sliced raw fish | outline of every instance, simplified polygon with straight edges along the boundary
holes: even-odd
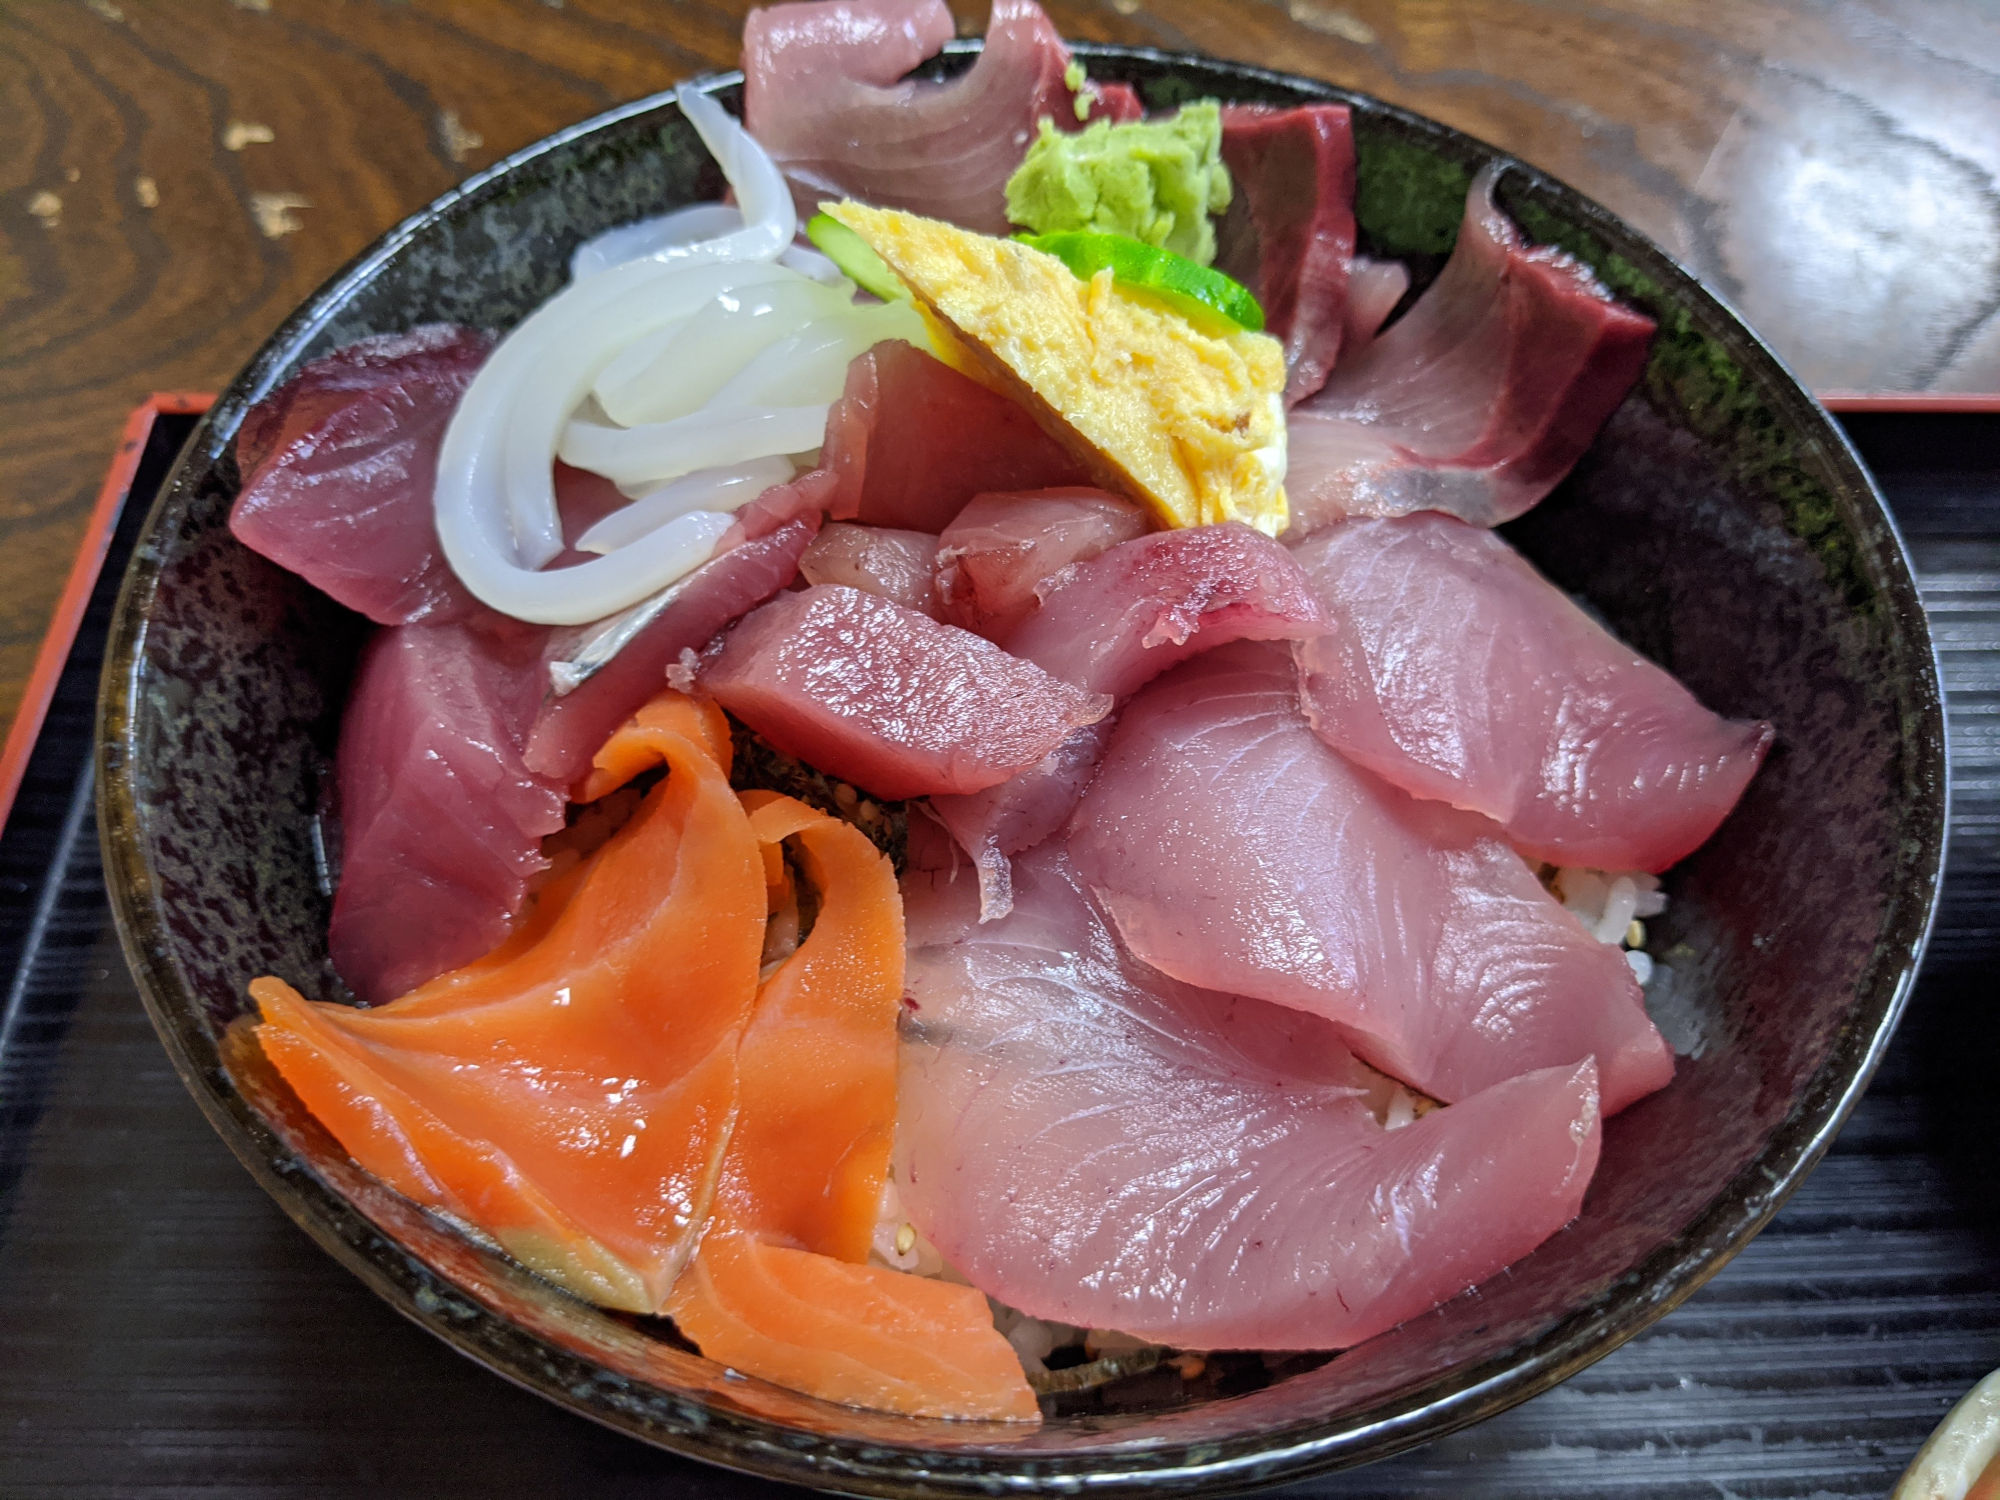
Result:
[[[1306,576],[1281,545],[1241,523],[1156,532],[1121,544],[1065,571],[1038,609],[1006,641],[1009,651],[1080,687],[1122,698],[1188,656],[1234,640],[1306,640],[1324,630],[1323,615]],[[1102,723],[1076,731],[1041,764],[993,788],[966,796],[938,796],[932,806],[979,870],[983,913],[989,919],[1005,912],[1008,899],[1007,857],[1038,842],[1059,827],[1092,775],[1107,737]]]
[[[1114,123],[1124,123],[1141,119],[1145,113],[1143,103],[1133,85],[1122,82],[1087,80],[1083,92],[1091,100],[1085,123],[1104,119]]]
[[[762,985],[739,1049],[737,1113],[702,1242],[669,1301],[668,1312],[705,1355],[734,1369],[830,1400],[915,1415],[1036,1421],[1038,1409],[1019,1364],[977,1292],[866,1264],[888,1166],[897,1110],[897,1018],[904,987],[904,934],[896,882],[886,858],[854,827],[771,793],[744,793],[752,828],[780,885],[791,878],[778,844],[791,839],[821,904],[809,935]]]
[[[938,536],[938,587],[947,620],[1004,645],[1010,632],[1037,607],[1042,587],[1068,566],[1092,558],[1112,546],[1144,535],[1152,526],[1144,511],[1127,499],[1093,488],[1065,488],[976,496]]]
[[[984,233],[1007,234],[1003,186],[1025,155],[1040,118],[1052,117],[1061,129],[1079,128],[1075,97],[1065,79],[1070,53],[1034,0],[995,0],[980,57],[961,77],[941,83],[904,77],[954,35],[954,22],[943,0],[810,0],[753,10],[744,28],[744,117],[750,133],[771,153],[792,183],[801,215],[814,213],[823,199],[849,197],[947,220]]]
[[[1477,811],[1497,821],[1524,854],[1553,864],[1662,871],[1702,844],[1734,807],[1773,740],[1769,723],[1725,720],[1702,706],[1676,679],[1611,636],[1494,533],[1438,514],[1356,520],[1319,532],[1294,548],[1328,612],[1332,629],[1299,651],[1305,709],[1322,741],[1406,791]]]
[[[521,912],[531,880],[546,868],[539,840],[564,826],[566,782],[531,771],[524,760],[527,732],[542,698],[544,629],[529,627],[488,629],[462,624],[397,626],[380,632],[365,646],[343,718],[336,765],[341,833],[340,877],[331,916],[328,945],[335,968],[364,1004],[385,1002],[486,953],[506,937]]]
[[[541,693],[528,731],[523,759],[528,770],[566,789],[588,771],[592,757],[613,731],[663,686],[667,669],[687,651],[699,652],[727,625],[793,581],[818,520],[817,515],[789,521],[775,531],[731,548],[672,587],[673,599],[605,664],[566,695],[550,694],[546,663],[566,660],[593,627],[561,627],[549,633],[538,689]]]
[[[1094,775],[1114,721],[1108,717],[1073,733],[1040,761],[998,785],[971,794],[941,795],[931,799],[931,810],[958,847],[970,860],[977,875],[982,920],[992,920],[1005,915],[1012,905],[1011,856],[1038,845],[1062,828]]]
[[[1351,360],[1341,361],[1320,392],[1290,412],[1287,484],[1296,536],[1350,514],[1393,515],[1443,509],[1476,524],[1493,525],[1526,511],[1567,474],[1643,370],[1654,323],[1615,301],[1589,269],[1560,251],[1530,245],[1492,199],[1496,169],[1489,165],[1474,180],[1456,245],[1443,271],[1400,319]]]
[[[777,598],[740,622],[700,679],[707,691],[777,748],[886,800],[989,787],[1038,762],[1074,729],[1098,721],[1110,707],[1110,698],[1077,688],[973,635],[869,593],[836,585],[821,585]]]
[[[1200,1348],[1334,1348],[1352,1345],[1448,1299],[1527,1253],[1575,1215],[1600,1153],[1595,1065],[1587,1060],[1513,1077],[1394,1130],[1379,1124],[1366,1098],[1375,1080],[1320,1017],[1178,983],[1126,956],[1054,845],[1018,860],[1015,908],[1002,922],[975,924],[961,894],[920,875],[906,881],[912,945],[902,1081],[902,1204],[947,1260],[994,1297],[1036,1317]]]
[[[1074,567],[1045,594],[1041,607],[1008,638],[1008,650],[1087,690],[1123,697],[1190,655],[1233,640],[1305,640],[1324,631],[1324,615],[1309,579],[1283,546],[1240,522],[1155,532],[1118,545]]]
[[[593,1302],[640,1313],[659,1313],[701,1230],[738,1102],[737,1050],[756,998],[766,913],[765,865],[747,815],[728,783],[729,730],[715,707],[664,694],[627,731],[670,769],[612,841],[544,893],[531,920],[503,947],[376,1010],[307,1002],[274,977],[252,983],[263,1021],[256,1038],[279,1072],[359,1164],[407,1196],[478,1226],[526,1265]]]
[[[1410,274],[1407,267],[1398,261],[1373,259],[1356,255],[1350,264],[1345,324],[1340,348],[1344,357],[1354,360],[1374,339],[1410,287]]]
[[[1345,105],[1317,104],[1285,108],[1257,105],[1231,105],[1222,110],[1222,155],[1236,191],[1219,230],[1218,267],[1251,288],[1265,311],[1265,330],[1284,344],[1287,365],[1286,400],[1291,405],[1320,389],[1340,354],[1348,312],[1349,274],[1355,243],[1355,159],[1349,110]]]
[[[468,617],[480,608],[443,560],[433,517],[432,496],[442,435],[461,394],[492,347],[491,337],[475,330],[435,323],[404,333],[366,337],[310,364],[244,414],[235,450],[243,484],[230,515],[231,532],[245,545],[305,578],[333,598],[381,624],[440,623]]]
[[[736,1057],[740,1076],[738,1114],[717,1188],[714,1233],[755,1234],[849,1262],[867,1259],[888,1171],[896,1117],[896,1022],[904,989],[905,951],[902,907],[891,863],[856,826],[770,791],[750,791],[739,795],[765,856],[767,885],[787,886],[793,876],[779,849],[788,841],[819,905],[808,934],[764,980]]]
[[[816,532],[839,490],[838,477],[828,468],[813,468],[783,482],[773,484],[735,512],[736,525],[717,545],[718,557],[744,541],[772,534],[795,521],[808,521],[810,530]]]
[[[1671,1079],[1672,1056],[1644,1012],[1639,987],[1619,948],[1602,944],[1548,894],[1493,824],[1474,814],[1411,798],[1352,765],[1315,737],[1300,708],[1290,652],[1275,644],[1241,643],[1207,653],[1156,682],[1123,709],[1098,771],[1069,824],[1067,849],[1135,956],[1184,982],[1295,1006],[1327,1017],[1365,1060],[1435,1098],[1456,1102],[1517,1074],[1596,1057],[1605,1112],[1612,1113]]]
[[[852,363],[844,395],[829,413],[822,464],[836,476],[836,486],[826,503],[833,518],[904,529],[940,533],[975,495],[986,492],[1030,490],[1086,483],[1083,468],[1017,404],[904,341],[884,341]]]
[[[1040,1412],[1014,1349],[995,1329],[987,1298],[974,1288],[867,1264],[855,1264],[761,1240],[732,1237],[704,1246],[675,1290],[671,1315],[705,1354],[728,1367],[843,1404],[914,1416],[1038,1423]]]
[[[865,590],[937,619],[941,617],[936,584],[936,563],[940,538],[927,532],[836,522],[825,525],[800,559],[800,572],[809,584],[838,584]]]

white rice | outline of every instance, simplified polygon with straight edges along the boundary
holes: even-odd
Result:
[[[1619,946],[1642,987],[1652,980],[1656,968],[1652,957],[1644,951],[1648,937],[1645,922],[1663,913],[1668,903],[1657,876],[1641,871],[1615,872],[1583,867],[1563,867],[1544,870],[1544,881],[1563,906],[1601,943]]]

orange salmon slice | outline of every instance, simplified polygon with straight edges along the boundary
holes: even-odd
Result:
[[[250,987],[264,1018],[257,1038],[281,1075],[359,1164],[415,1200],[481,1227],[524,1264],[595,1303],[646,1314],[660,1311],[702,1227],[737,1110],[736,1050],[755,1001],[766,906],[763,854],[727,778],[727,723],[713,706],[670,694],[652,701],[603,753],[625,777],[664,761],[670,772],[633,817],[573,878],[553,886],[522,931],[486,958],[374,1010],[306,1002],[278,979],[259,979]]]
[[[1034,1422],[1040,1413],[1014,1350],[996,1330],[983,1294],[866,1263],[893,1143],[897,1090],[896,1020],[903,992],[905,947],[901,899],[889,861],[853,826],[770,792],[747,792],[742,799],[766,856],[774,907],[788,895],[779,851],[787,839],[820,904],[807,939],[765,980],[738,1056],[740,1109],[708,1226],[693,1263],[677,1286],[668,1311],[704,1354],[735,1369],[833,1402],[913,1415]]]
[[[859,830],[785,796],[729,789],[729,725],[715,706],[668,692],[648,705],[600,750],[582,793],[600,797],[661,762],[670,773],[600,850],[547,886],[517,931],[486,957],[374,1010],[309,1002],[274,977],[253,981],[258,1043],[288,1084],[360,1165],[408,1197],[480,1228],[527,1266],[593,1303],[641,1313],[670,1313],[705,1354],[743,1373],[835,1402],[918,1415],[1034,1421],[1040,1416],[1018,1361],[975,1290],[865,1264],[887,1173],[896,1117],[897,1037],[905,955],[901,899],[890,863]],[[819,906],[807,937],[759,981],[769,918],[797,909],[786,841]]]
[[[1037,1422],[1040,1412],[1011,1346],[995,1331],[985,1296],[970,1287],[918,1277],[879,1266],[859,1265],[738,1235],[710,1235],[676,1289],[671,1308],[675,1320],[706,1356],[748,1374],[838,1403],[916,1416]]]

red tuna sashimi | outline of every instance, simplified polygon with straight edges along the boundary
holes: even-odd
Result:
[[[1726,720],[1706,709],[1674,678],[1612,637],[1494,533],[1437,514],[1349,521],[1316,534],[1294,548],[1329,614],[1331,630],[1298,651],[1306,711],[1322,741],[1405,791],[1483,813],[1501,824],[1524,854],[1553,864],[1662,871],[1703,843],[1735,806],[1773,739],[1770,724]]]
[[[1076,688],[974,636],[872,594],[842,586],[822,585],[775,599],[739,623],[700,679],[707,692],[774,746],[884,799],[980,790],[1035,764],[1073,730],[1102,718],[1111,700]]]
[[[1070,55],[1057,32],[1034,0],[994,0],[982,54],[964,75],[945,83],[904,78],[954,34],[954,22],[943,0],[818,0],[753,10],[744,29],[745,124],[787,174],[802,214],[814,213],[822,199],[847,197],[943,219],[983,233],[1007,234],[1004,183],[1022,160],[1042,117],[1052,117],[1062,129],[1078,129],[1076,99],[1065,80]]]
[[[1340,353],[1347,313],[1349,271],[1355,244],[1355,159],[1349,109],[1344,105],[1320,104],[1281,109],[1253,104],[1223,109],[1221,152],[1236,191],[1219,233],[1218,266],[1252,289],[1264,309],[1266,330],[1284,345],[1288,373],[1285,396],[1293,404],[1320,390]]]
[[[1307,640],[1324,630],[1323,617],[1307,577],[1283,547],[1249,527],[1234,522],[1151,534],[1119,545],[1068,570],[1035,613],[1007,641],[1009,651],[1080,687],[1122,698],[1183,659],[1234,640]],[[1106,740],[1102,723],[1076,732],[1039,766],[991,789],[965,796],[936,798],[933,807],[979,871],[983,915],[989,920],[1005,912],[1010,897],[1006,857],[1037,843],[1060,826],[1091,777]]]
[[[1151,524],[1142,509],[1124,498],[1088,487],[977,495],[940,534],[937,557],[938,587],[944,606],[943,618],[1004,645],[1009,634],[1037,607],[1042,587],[1069,565],[1088,560],[1112,546],[1145,535]]]
[[[1144,114],[1143,102],[1132,85],[1121,82],[1103,82],[1092,80],[1086,82],[1084,93],[1091,98],[1085,123],[1107,120],[1115,124],[1140,120]]]
[[[245,545],[303,577],[339,602],[381,624],[440,623],[469,616],[479,607],[448,568],[437,540],[432,506],[438,451],[457,400],[492,346],[487,334],[450,325],[429,325],[404,333],[366,337],[314,362],[246,413],[237,437],[237,461],[244,482],[229,517],[232,533]]]
[[[1585,1061],[1509,1079],[1394,1130],[1379,1124],[1363,1092],[1377,1085],[1320,1017],[1180,984],[1129,959],[1051,845],[1020,860],[1016,906],[1003,922],[973,924],[961,893],[917,875],[906,884],[912,946],[901,1086],[904,1207],[947,1259],[990,1295],[1037,1317],[1201,1348],[1332,1348],[1352,1345],[1452,1297],[1530,1251],[1575,1215],[1600,1153],[1595,1064]]]
[[[676,586],[674,599],[608,662],[567,694],[543,696],[527,737],[524,760],[528,770],[566,788],[588,774],[593,755],[622,723],[662,689],[668,668],[686,651],[700,651],[727,625],[792,582],[817,525],[817,515],[788,522],[772,533],[741,543],[708,562]],[[544,648],[538,690],[548,687],[547,665],[568,658],[596,626],[555,629]]]
[[[1476,524],[1491,525],[1520,515],[1566,476],[1642,371],[1654,323],[1615,302],[1587,268],[1559,251],[1529,245],[1491,199],[1496,170],[1488,166],[1474,180],[1456,245],[1443,271],[1404,316],[1351,361],[1342,361],[1321,391],[1290,413],[1287,487],[1296,535],[1351,514],[1392,515],[1427,509],[1448,511]]]
[[[800,558],[799,571],[808,584],[838,584],[870,592],[934,618],[941,618],[936,582],[939,536],[924,532],[837,522],[826,525]]]
[[[833,518],[902,529],[940,533],[976,494],[1082,484],[1086,477],[1076,460],[1040,429],[1024,408],[904,341],[884,341],[851,363],[843,396],[830,411],[821,463],[834,475],[834,486],[824,501]]]
[[[1474,814],[1411,798],[1353,766],[1315,738],[1298,705],[1295,670],[1286,649],[1249,642],[1210,652],[1155,683],[1123,710],[1096,776],[1068,826],[1069,854],[1136,957],[1187,983],[1287,1004],[1328,1017],[1367,1061],[1435,1098],[1455,1102],[1521,1073],[1596,1057],[1607,1115],[1671,1079],[1672,1056],[1644,1012],[1638,984],[1618,948],[1599,943],[1549,895],[1492,824]]]
[[[337,765],[341,829],[341,875],[331,914],[329,945],[335,969],[364,1003],[382,1003],[486,954],[508,935],[521,911],[530,881],[546,867],[539,839],[565,826],[564,786],[532,772],[523,761],[525,731],[540,701],[542,630],[492,631],[451,624],[395,627],[378,633],[364,651],[342,723]]]

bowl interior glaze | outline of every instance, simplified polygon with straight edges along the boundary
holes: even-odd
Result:
[[[1723,713],[1774,720],[1779,743],[1739,809],[1710,844],[1673,873],[1653,950],[1665,960],[1652,1004],[1682,1058],[1674,1084],[1608,1123],[1600,1169],[1578,1222],[1485,1286],[1335,1359],[1254,1389],[1187,1396],[1161,1381],[1135,1409],[1078,1410],[1031,1433],[857,1413],[724,1374],[656,1326],[582,1306],[366,1179],[271,1077],[248,1068],[242,1092],[222,1066],[223,1028],[246,1009],[245,982],[272,971],[321,996],[341,993],[329,967],[310,825],[361,629],[355,618],[232,541],[224,523],[238,480],[229,448],[244,409],[307,360],[357,336],[445,318],[504,330],[564,282],[570,249],[603,228],[720,193],[721,180],[669,98],[643,101],[566,131],[473,179],[391,233],[309,300],[267,343],[193,436],[148,524],[116,615],[101,704],[99,789],[107,874],[128,958],[169,1053],[220,1133],[296,1222],[408,1317],[508,1378],[640,1438],[745,1471],[857,1492],[904,1495],[1066,1488],[1237,1488],[1380,1457],[1505,1408],[1597,1359],[1690,1293],[1757,1230],[1827,1145],[1880,1055],[1915,968],[1933,904],[1943,846],[1945,767],[1939,690],[1928,634],[1899,540],[1868,477],[1835,427],[1751,333],[1648,242],[1563,185],[1441,126],[1307,79],[1133,48],[1079,47],[1094,76],[1132,81],[1154,108],[1190,98],[1347,102],[1355,112],[1363,249],[1408,258],[1426,278],[1451,245],[1472,171],[1501,159],[1500,200],[1534,238],[1568,248],[1662,325],[1646,375],[1570,479],[1509,532],[1538,564]],[[938,68],[961,68],[977,45],[959,43]],[[734,103],[735,74],[711,85]]]

